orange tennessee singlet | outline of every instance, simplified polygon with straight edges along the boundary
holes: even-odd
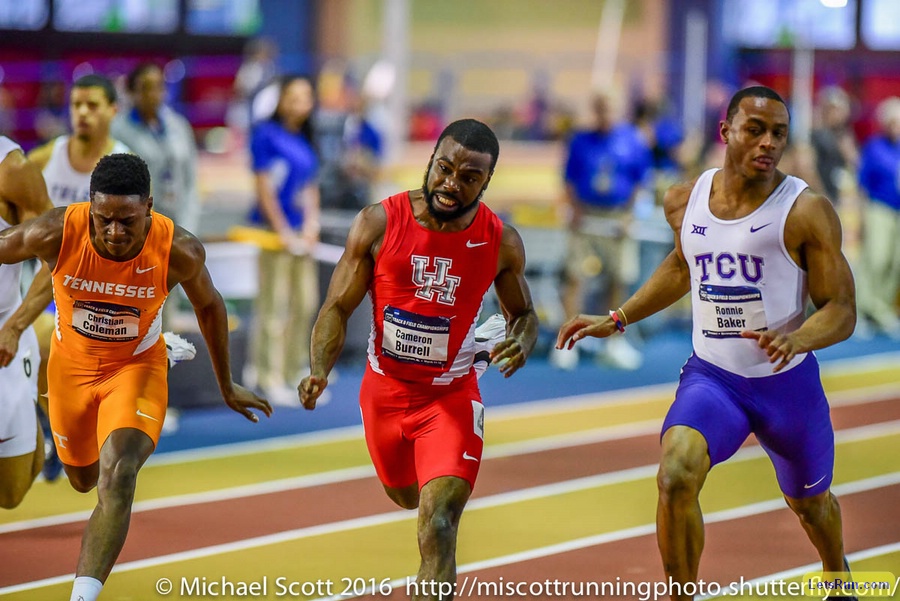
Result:
[[[54,345],[59,347],[72,357],[89,357],[103,361],[116,361],[139,355],[159,342],[161,331],[161,308],[166,298],[169,257],[173,239],[174,225],[171,219],[156,212],[152,213],[151,225],[141,252],[133,259],[121,262],[103,258],[95,249],[90,238],[90,202],[71,204],[66,211],[62,241],[57,265],[52,273],[54,299],[57,307]]]

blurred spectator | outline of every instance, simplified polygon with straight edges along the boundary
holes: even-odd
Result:
[[[436,141],[444,126],[443,121],[440,104],[436,99],[430,101],[426,101],[412,109],[410,117],[409,136],[410,141]]]
[[[570,234],[569,253],[561,300],[568,319],[585,309],[585,283],[603,277],[605,292],[597,300],[614,310],[627,295],[630,282],[637,274],[627,272],[626,265],[636,265],[636,249],[628,236],[634,202],[639,193],[646,190],[652,167],[652,153],[637,127],[621,119],[613,95],[599,92],[592,100],[594,125],[592,129],[575,133],[568,144],[564,175],[565,181],[564,205]],[[607,343],[605,358],[621,367],[635,369],[642,363],[640,353],[629,344],[624,337],[613,337]],[[550,356],[554,365],[566,369],[573,368],[577,362],[575,350],[554,350]]]
[[[883,331],[892,337],[900,339],[900,320],[897,315],[896,301],[900,280],[900,97],[891,97],[878,104],[877,119],[880,132],[871,137],[865,144],[860,155],[859,182],[861,189],[869,197],[864,209],[858,305],[860,314],[870,319]]]
[[[648,180],[648,193],[639,195],[635,200],[633,214],[635,219],[631,231],[641,233],[637,242],[639,249],[639,281],[645,281],[672,250],[673,245],[670,227],[666,219],[663,204],[664,195],[671,186],[685,179],[684,151],[685,137],[681,123],[666,111],[662,100],[645,97],[634,102],[632,122],[641,133],[652,154],[652,167]],[[660,329],[670,313],[682,307],[676,306],[642,321],[639,327],[642,333]]]
[[[636,102],[633,108],[633,123],[641,132],[648,146],[651,150],[653,167],[658,172],[670,174],[681,173],[682,167],[679,161],[678,148],[685,138],[683,130],[679,122],[662,108],[660,101],[649,98],[645,98]]]
[[[366,118],[364,98],[342,66],[331,65],[321,70],[318,82],[318,106],[313,118],[314,135],[321,162],[320,177],[320,196],[323,209],[340,209],[357,211],[372,202],[372,185],[377,175],[382,148],[382,139],[380,134]]]
[[[61,80],[50,80],[42,83],[38,96],[35,120],[35,131],[41,144],[45,143],[67,132],[68,126],[68,105],[65,86]]]
[[[13,95],[0,83],[0,134],[5,134],[14,135],[17,124],[17,120],[15,102]]]
[[[517,131],[513,134],[516,139],[543,141],[550,139],[550,117],[551,105],[546,78],[539,75],[534,83],[529,97],[521,108],[519,117]]]
[[[200,204],[197,187],[197,166],[198,152],[193,128],[187,120],[165,104],[166,87],[162,68],[152,63],[141,63],[127,75],[126,88],[133,106],[129,112],[117,114],[111,129],[113,136],[125,143],[148,164],[151,176],[154,210],[166,215],[189,231],[196,232],[199,224]]]
[[[859,153],[857,141],[850,122],[851,110],[850,98],[846,92],[838,87],[826,87],[819,91],[816,122],[811,133],[811,142],[815,155],[815,165],[822,192],[835,204],[841,203],[858,165]]]
[[[252,121],[251,116],[251,103],[255,95],[274,79],[278,74],[277,60],[278,52],[278,47],[273,41],[267,38],[256,38],[248,41],[244,49],[244,59],[235,76],[233,87],[233,99],[228,111],[227,122],[230,128],[243,140],[243,135],[248,129]]]
[[[102,75],[90,74],[77,78],[69,94],[69,118],[72,134],[62,135],[28,153],[28,158],[41,168],[52,201],[55,206],[65,206],[75,202],[84,202],[89,200],[91,174],[99,159],[108,154],[130,152],[130,148],[111,135],[111,123],[117,112],[117,96],[113,83]]]
[[[250,216],[251,222],[274,232],[280,240],[280,249],[262,248],[259,260],[259,294],[256,300],[254,329],[251,341],[251,364],[245,372],[245,384],[262,388],[273,402],[296,402],[296,386],[309,364],[309,344],[312,320],[319,303],[317,264],[309,253],[318,241],[320,204],[317,177],[319,161],[314,150],[311,116],[315,104],[312,82],[305,77],[289,76],[280,80],[278,102],[272,117],[256,124],[251,135],[250,146],[257,202]]]

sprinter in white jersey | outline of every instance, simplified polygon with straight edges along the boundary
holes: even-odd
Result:
[[[110,80],[100,75],[90,74],[76,80],[70,93],[69,111],[72,134],[61,136],[29,152],[28,159],[40,167],[54,206],[66,206],[75,202],[85,202],[89,200],[90,176],[99,159],[109,154],[130,152],[127,146],[111,137],[110,132],[111,122],[117,111],[117,100],[115,88]]]
[[[666,216],[675,234],[675,248],[647,281],[624,305],[605,316],[579,316],[562,325],[557,348],[570,347],[585,336],[606,337],[665,308],[690,291],[692,303],[694,353],[683,368],[679,387],[662,429],[662,455],[658,477],[657,537],[665,571],[673,583],[672,598],[689,599],[695,589],[704,538],[699,494],[711,467],[730,458],[752,431],[774,464],[780,489],[819,554],[826,572],[849,571],[844,555],[841,518],[837,500],[830,491],[834,461],[834,434],[813,351],[840,342],[852,334],[856,320],[854,279],[841,249],[841,225],[829,199],[808,190],[805,183],[776,169],[787,143],[790,116],[782,99],[770,88],[754,86],[735,93],[719,131],[726,148],[724,168],[706,172],[693,182],[672,187],[665,197]],[[805,320],[805,307],[810,300],[817,310]]]
[[[75,202],[87,202],[89,198],[89,188],[91,171],[84,172],[73,167],[73,162],[81,162],[70,158],[78,153],[72,149],[80,146],[78,139],[68,135],[61,135],[47,144],[50,153],[42,172],[52,201],[55,207],[66,206]],[[109,154],[130,153],[130,149],[120,141],[111,138],[103,146],[104,151],[96,160]],[[45,151],[37,148],[30,156],[34,162],[40,163],[44,160],[39,155]],[[87,158],[83,164],[87,165],[93,159]]]
[[[20,265],[0,265],[0,392],[0,503],[0,507],[9,509],[18,506],[42,467],[44,460],[44,444],[35,409],[39,355],[37,340],[30,325],[40,308],[30,293],[24,306],[19,287]],[[52,208],[39,169],[28,162],[20,147],[8,138],[0,136],[0,237],[3,230],[36,216]],[[46,272],[37,281],[49,284],[49,276]]]

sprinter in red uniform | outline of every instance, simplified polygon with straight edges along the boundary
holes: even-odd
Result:
[[[430,160],[422,188],[395,195],[360,212],[351,229],[344,254],[336,268],[325,301],[314,327],[311,348],[311,373],[299,386],[302,404],[312,410],[343,347],[348,318],[367,292],[373,303],[373,333],[369,341],[367,369],[363,379],[360,400],[368,450],[388,496],[402,508],[419,508],[418,537],[421,557],[416,598],[452,598],[456,580],[456,534],[461,514],[474,485],[482,456],[484,411],[473,365],[476,327],[485,294],[493,283],[508,325],[506,338],[494,347],[491,358],[507,378],[523,366],[536,341],[538,322],[524,274],[525,254],[520,235],[480,202],[500,154],[496,135],[484,124],[467,118],[450,124],[440,136]]]

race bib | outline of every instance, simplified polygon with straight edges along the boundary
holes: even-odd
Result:
[[[139,334],[140,311],[138,308],[109,303],[90,301],[74,301],[72,326],[75,331],[88,338],[95,340],[109,342],[125,342],[137,339]]]
[[[761,291],[755,287],[745,286],[731,287],[705,284],[699,287],[699,300],[700,324],[703,336],[710,338],[739,338],[741,330],[766,331],[768,327]]]
[[[433,317],[420,315],[399,309],[386,306],[384,310],[382,345],[383,355],[402,361],[421,365],[442,366],[447,363],[450,333],[450,319],[445,317]]]

